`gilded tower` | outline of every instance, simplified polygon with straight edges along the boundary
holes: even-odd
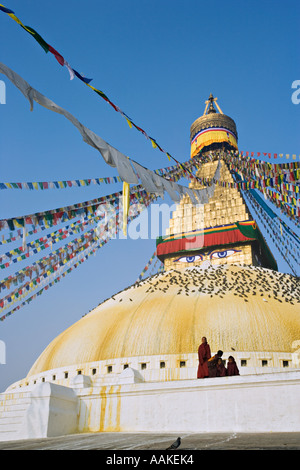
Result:
[[[200,158],[203,162],[196,175],[198,179],[193,179],[189,186],[192,189],[202,189],[214,182],[213,194],[206,204],[193,205],[188,195],[184,196],[173,213],[166,235],[157,239],[157,255],[163,261],[166,270],[173,268],[180,269],[192,266],[192,265],[206,267],[211,265],[234,264],[261,266],[277,270],[277,264],[249,211],[226,163],[225,158],[227,151],[237,150],[237,133],[235,121],[224,114],[217,103],[217,99],[211,95],[206,102],[204,114],[193,122],[190,133],[191,151],[191,158]],[[218,181],[214,181],[214,176],[219,165],[220,168]],[[214,107],[215,102],[218,112]]]

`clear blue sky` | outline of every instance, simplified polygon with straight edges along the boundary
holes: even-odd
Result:
[[[92,85],[101,90],[176,159],[183,162],[189,158],[189,132],[191,123],[204,112],[204,100],[213,92],[223,111],[234,119],[238,127],[240,151],[299,154],[299,106],[291,103],[292,81],[300,79],[299,44],[300,5],[298,1],[260,0],[243,1],[157,0],[63,1],[11,0],[3,2],[24,24],[32,27],[79,72],[93,80]],[[155,240],[114,240],[54,287],[0,324],[0,337],[6,344],[6,365],[0,365],[0,391],[26,375],[33,362],[54,337],[106,298],[134,283],[155,249]],[[107,166],[98,152],[83,142],[79,133],[66,119],[35,104],[32,113],[23,95],[2,76],[6,84],[6,105],[0,105],[1,138],[0,142],[1,174],[0,181],[43,181],[90,178],[117,175],[115,171]],[[74,115],[84,124],[122,152],[151,169],[169,166],[169,161],[164,154],[154,149],[141,133],[129,128],[125,120],[78,79],[70,81],[67,69],[60,66],[50,53],[46,54],[31,36],[6,15],[0,12],[0,60],[19,74],[35,88]],[[0,219],[54,208],[83,201],[120,190],[121,184],[54,191],[0,191]],[[287,266],[279,260],[281,270],[288,272]]]

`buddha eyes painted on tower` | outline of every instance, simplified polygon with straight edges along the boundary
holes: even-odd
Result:
[[[201,260],[201,261],[203,260],[203,256],[201,255],[193,255],[191,256],[184,256],[176,260],[173,261],[176,261],[190,263],[194,263],[196,261]]]
[[[205,252],[199,253],[195,255],[183,256],[173,261],[176,261],[174,262],[190,263],[194,263],[198,261],[210,260],[215,259],[222,259],[227,258],[235,253],[240,252],[241,252],[241,250],[229,249],[227,250],[216,250]]]
[[[239,252],[242,250],[229,249],[227,250],[217,250],[210,253],[210,259],[217,258],[221,259],[222,258],[226,258],[232,255],[237,252]]]

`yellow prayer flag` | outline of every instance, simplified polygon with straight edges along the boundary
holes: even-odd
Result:
[[[98,91],[96,88],[89,84],[85,82],[85,84],[91,88],[92,90],[97,91]]]
[[[123,233],[126,237],[127,235],[127,226],[128,214],[130,202],[130,193],[129,189],[130,187],[128,183],[127,182],[123,182]]]
[[[126,120],[130,128],[132,128],[132,124],[129,119],[126,118]]]
[[[155,142],[155,141],[150,138],[153,148],[157,148],[157,146]]]
[[[28,32],[31,34],[32,34],[30,30],[26,28],[20,20],[12,13],[7,13],[8,15],[9,16],[20,25]],[[1,7],[2,5],[5,9],[4,5],[0,4]]]

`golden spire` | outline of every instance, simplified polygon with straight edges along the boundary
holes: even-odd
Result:
[[[223,113],[217,102],[217,99],[219,98],[214,98],[212,94],[211,93],[207,101],[205,101],[206,106],[204,111],[203,116],[207,114],[216,113],[216,111],[214,107],[214,103],[215,103],[220,114],[224,114]],[[208,110],[207,112],[208,105],[210,105]]]

